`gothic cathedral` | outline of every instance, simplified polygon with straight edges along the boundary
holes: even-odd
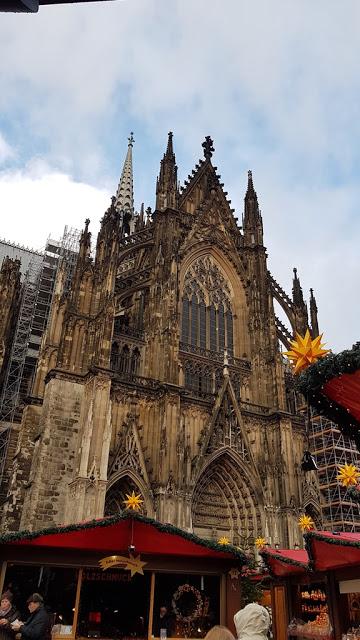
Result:
[[[181,189],[178,183],[172,136],[170,132],[156,187],[156,208],[134,213],[131,136],[118,190],[102,220],[94,259],[91,255],[89,221],[85,224],[70,293],[63,294],[66,264],[59,268],[48,327],[43,343],[32,392],[23,415],[3,518],[6,530],[27,529],[34,530],[55,524],[76,522],[121,512],[126,493],[141,493],[144,515],[173,524],[207,538],[225,536],[242,546],[260,535],[272,543],[291,547],[301,538],[296,520],[306,505],[306,484],[301,466],[305,443],[304,420],[297,413],[290,379],[279,348],[279,339],[286,345],[291,335],[274,313],[274,299],[282,306],[294,331],[304,332],[309,325],[307,308],[295,270],[292,299],[281,288],[268,271],[262,219],[250,171],[241,229],[238,224],[212,161],[214,149],[209,137],[202,143],[204,154]],[[315,298],[310,303],[312,335],[318,334]]]

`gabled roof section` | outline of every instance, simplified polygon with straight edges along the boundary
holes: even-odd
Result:
[[[202,144],[204,151],[205,160],[200,159],[192,173],[185,182],[180,192],[179,205],[179,209],[187,213],[196,213],[200,207],[203,207],[207,201],[217,196],[222,207],[227,212],[229,223],[231,219],[233,228],[240,233],[236,223],[236,219],[234,215],[236,209],[230,208],[231,200],[227,200],[228,193],[223,189],[224,185],[220,180],[221,176],[217,172],[217,167],[212,165],[211,159],[214,151],[213,142],[209,135]]]
[[[15,546],[36,547],[75,550],[89,550],[105,552],[127,552],[131,539],[136,546],[137,553],[145,554],[191,557],[203,557],[215,559],[236,559],[243,564],[248,564],[248,560],[242,552],[232,545],[224,546],[210,540],[206,540],[169,524],[163,524],[139,514],[125,512],[118,515],[75,524],[50,528],[35,532],[24,531],[0,536],[0,544],[10,544]]]
[[[219,430],[222,430],[225,422],[228,432],[221,434],[224,439],[223,445],[228,444],[240,458],[244,464],[251,466],[254,478],[260,482],[254,459],[252,453],[236,396],[228,371],[227,362],[224,365],[224,380],[214,404],[213,411],[208,428],[207,434],[203,441],[201,453],[204,456],[211,454],[214,448],[212,444],[216,443],[215,450],[219,443]]]
[[[307,551],[302,549],[294,550],[285,549],[281,550],[265,548],[259,553],[263,558],[268,569],[271,575],[278,578],[282,578],[300,574],[305,574],[311,570],[309,562],[309,557]]]

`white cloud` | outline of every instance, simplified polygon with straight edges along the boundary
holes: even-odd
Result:
[[[100,218],[109,205],[109,195],[106,190],[94,187],[88,184],[74,181],[70,176],[50,169],[43,161],[34,161],[22,171],[8,171],[0,172],[0,209],[2,213],[1,236],[5,239],[37,249],[43,249],[50,234],[53,239],[61,238],[65,224],[71,227],[82,229],[84,225],[84,221],[88,216],[91,221],[91,230],[96,238]]]

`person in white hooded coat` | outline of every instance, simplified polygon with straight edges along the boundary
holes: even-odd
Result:
[[[270,617],[268,611],[262,606],[256,603],[250,603],[234,615],[234,622],[237,634],[238,640],[266,640],[270,624]]]

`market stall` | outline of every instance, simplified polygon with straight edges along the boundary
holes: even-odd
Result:
[[[11,589],[18,605],[24,614],[26,598],[33,592],[41,592],[52,616],[54,638],[144,638],[172,636],[202,638],[211,626],[221,623],[232,627],[234,613],[239,609],[241,600],[241,568],[248,562],[242,552],[230,545],[224,546],[208,540],[204,540],[170,525],[164,525],[135,513],[126,512],[121,515],[34,533],[23,532],[0,536],[0,560],[1,564],[0,587]],[[166,624],[160,614],[160,608],[166,616]]]
[[[262,555],[272,577],[272,602],[275,633],[277,640],[283,640],[288,637],[298,637],[313,640],[340,640],[343,634],[348,634],[351,640],[357,640],[360,636],[360,535],[349,533],[336,534],[327,532],[310,531],[304,535],[307,550],[280,550],[268,548],[262,550]]]

